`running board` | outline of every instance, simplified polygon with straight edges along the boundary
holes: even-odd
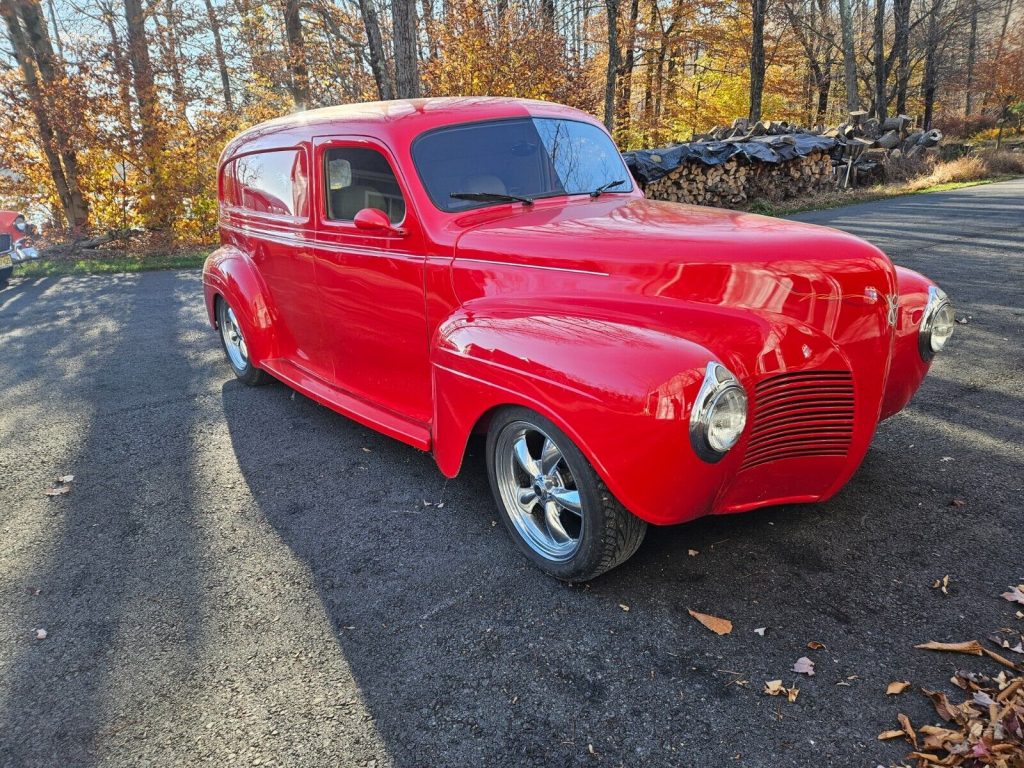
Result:
[[[429,451],[431,447],[431,436],[429,428],[421,423],[409,420],[389,410],[382,408],[350,394],[305,371],[287,360],[278,358],[262,361],[260,366],[273,376],[297,391],[319,403],[357,422],[424,451]]]

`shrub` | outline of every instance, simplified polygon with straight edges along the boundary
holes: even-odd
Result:
[[[1024,175],[1024,153],[1019,153],[1004,151],[997,152],[994,151],[981,154],[980,156],[992,175]]]

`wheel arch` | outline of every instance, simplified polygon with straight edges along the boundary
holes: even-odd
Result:
[[[251,361],[256,367],[263,360],[277,356],[277,314],[268,289],[257,267],[243,251],[232,245],[224,245],[213,252],[206,260],[203,272],[205,301],[210,322],[213,327],[218,327],[216,312],[216,302],[218,298],[226,301],[233,310],[244,331]]]

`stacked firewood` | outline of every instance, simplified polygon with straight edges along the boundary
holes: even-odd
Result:
[[[789,161],[776,163],[752,161],[736,156],[719,165],[710,166],[697,162],[682,163],[662,178],[648,184],[644,190],[648,198],[676,202],[723,207],[733,207],[758,198],[776,199],[808,194],[834,185],[833,166],[830,156],[822,149]]]
[[[941,142],[942,133],[914,128],[905,114],[881,122],[861,111],[851,113],[848,122],[828,130],[823,127],[807,128],[776,121],[751,122],[743,118],[667,148],[624,153],[628,164],[649,198],[688,203],[729,207],[739,206],[758,198],[777,200],[809,194],[831,188],[885,181],[885,165],[891,158],[916,158]]]

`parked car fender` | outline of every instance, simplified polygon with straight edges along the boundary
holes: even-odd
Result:
[[[689,409],[700,387],[708,361],[719,359],[702,344],[624,318],[607,319],[583,313],[561,299],[473,301],[440,325],[433,341],[432,358],[435,391],[434,456],[443,473],[452,477],[459,471],[468,438],[474,429],[485,428],[493,409],[507,404],[528,407],[552,420],[576,443],[614,495],[636,515],[654,524],[669,524],[710,512],[725,480],[737,469],[728,456],[716,465],[699,460],[689,444]]]
[[[881,406],[880,419],[888,418],[904,408],[918,389],[930,367],[930,362],[923,359],[919,351],[918,338],[922,319],[928,299],[929,288],[935,286],[934,282],[912,270],[897,265],[898,305],[891,365]]]
[[[206,262],[203,275],[206,306],[211,325],[217,327],[215,301],[218,295],[222,296],[234,310],[246,338],[250,361],[258,367],[261,361],[277,357],[275,338],[275,312],[268,289],[256,266],[244,252],[232,245],[225,245],[212,253]]]

